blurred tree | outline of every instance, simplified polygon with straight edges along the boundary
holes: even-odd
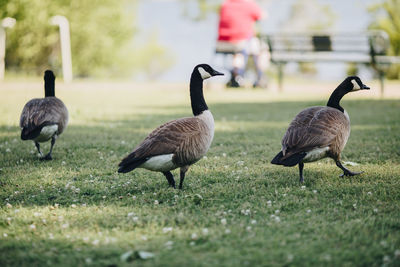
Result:
[[[400,56],[400,0],[385,0],[384,2],[376,4],[370,7],[369,10],[374,17],[374,19],[369,28],[372,29],[379,29],[385,31],[389,36],[391,45],[389,51],[389,55]],[[386,73],[386,77],[390,79],[400,79],[400,65],[392,65]]]
[[[51,68],[59,72],[61,66],[60,45],[58,27],[50,24],[50,18],[55,15],[63,15],[70,21],[72,60],[74,76],[84,77],[91,76],[113,77],[124,76],[132,74],[132,69],[138,68],[135,58],[141,55],[142,51],[132,49],[134,45],[133,38],[137,31],[134,27],[134,17],[137,1],[90,0],[59,0],[55,1],[49,0],[0,0],[0,18],[7,17],[14,17],[17,21],[16,26],[8,33],[6,65],[8,69],[18,72],[41,75],[44,69]],[[157,56],[162,62],[165,51],[157,50]],[[157,47],[157,44],[152,44],[152,47]],[[149,48],[145,47],[148,55]]]
[[[184,16],[196,21],[206,19],[208,14],[213,13],[217,13],[219,7],[222,2],[222,0],[217,1],[213,0],[198,0],[192,1],[184,0],[180,0],[183,6],[183,16]],[[189,12],[191,4],[192,5],[197,5],[197,14],[194,15]]]

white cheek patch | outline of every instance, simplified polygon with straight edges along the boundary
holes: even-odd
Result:
[[[205,70],[203,69],[205,68],[199,67],[198,70],[203,80],[207,79],[211,77],[211,74],[209,73]]]
[[[352,85],[353,83],[353,87],[352,91],[357,91],[361,89],[359,84],[353,79],[352,81],[351,79]]]

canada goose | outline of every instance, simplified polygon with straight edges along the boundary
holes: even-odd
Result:
[[[213,76],[224,75],[205,64],[200,64],[195,67],[191,75],[190,86],[190,97],[192,110],[194,117],[190,117],[178,119],[168,122],[158,127],[147,136],[141,144],[137,146],[134,150],[119,163],[118,173],[126,173],[138,168],[142,168],[154,171],[162,172],[165,176],[170,186],[175,188],[175,179],[170,171],[180,167],[180,180],[179,187],[181,190],[186,172],[190,166],[199,160],[205,155],[209,148],[213,139],[214,133],[214,120],[211,112],[209,111],[203,95],[203,80],[207,79]]]
[[[46,70],[44,76],[45,98],[39,98],[30,100],[24,107],[20,118],[21,136],[21,140],[33,140],[40,155],[42,160],[52,160],[52,151],[57,137],[63,132],[67,125],[68,121],[68,110],[62,101],[55,97],[55,76],[51,70]],[[44,157],[41,151],[39,143],[47,141],[51,139],[51,145],[49,153]]]
[[[341,98],[347,93],[356,91],[369,89],[369,87],[363,84],[359,77],[354,76],[350,76],[343,81],[332,93],[326,106],[318,106],[307,108],[300,112],[293,120],[290,124],[282,140],[282,149],[274,158],[271,162],[273,164],[288,166],[292,166],[299,165],[300,182],[303,183],[303,171],[304,163],[316,161],[325,157],[329,157],[335,160],[337,166],[345,172],[340,176],[354,176],[363,172],[353,172],[344,167],[340,161],[340,155],[345,146],[350,134],[350,120],[348,114],[340,105]]]

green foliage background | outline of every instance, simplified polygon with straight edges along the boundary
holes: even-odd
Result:
[[[79,77],[96,76],[106,77],[125,76],[129,74],[141,64],[147,70],[152,63],[152,58],[156,57],[162,59],[166,51],[152,39],[152,43],[138,47],[132,40],[137,30],[134,26],[134,20],[137,1],[90,0],[60,0],[56,1],[48,0],[0,0],[0,18],[12,17],[18,20],[13,29],[7,30],[7,42],[6,61],[7,69],[16,72],[31,74],[41,74],[45,69],[50,68],[60,71],[61,65],[59,30],[57,26],[51,25],[50,20],[52,16],[61,15],[67,17],[70,23],[72,59],[74,75]],[[162,70],[156,70],[157,74]]]
[[[378,29],[383,30],[389,35],[391,46],[390,44],[389,55],[400,56],[400,0],[386,0],[382,3],[376,4],[370,8],[370,12],[372,13],[375,18],[369,27],[372,29]],[[392,65],[389,69],[386,74],[387,78],[396,79],[400,79],[400,65]]]

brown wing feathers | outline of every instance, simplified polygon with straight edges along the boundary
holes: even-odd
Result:
[[[177,154],[184,143],[194,135],[199,132],[199,123],[197,118],[184,118],[169,122],[159,127],[149,134],[141,144],[135,148],[133,152],[131,153],[120,162],[118,172],[128,172],[139,166],[151,157],[160,155],[171,154]]]
[[[307,152],[315,148],[330,146],[343,147],[343,144],[334,144],[337,142],[341,143],[346,141],[348,139],[341,136],[346,134],[349,130],[349,122],[343,113],[333,108],[327,107],[313,107],[304,110],[297,115],[291,123],[282,140],[282,150],[272,161],[273,164],[281,164],[289,166],[295,165],[305,156]],[[334,151],[334,153],[341,153],[339,152]]]
[[[58,125],[58,132],[60,135],[63,131],[68,121],[68,112],[65,106],[62,101],[55,97],[48,97],[41,99],[33,99],[26,104],[22,112],[20,120],[20,127],[22,128],[21,137],[23,140],[27,140],[35,138],[39,135],[41,130],[44,126],[56,124]]]

